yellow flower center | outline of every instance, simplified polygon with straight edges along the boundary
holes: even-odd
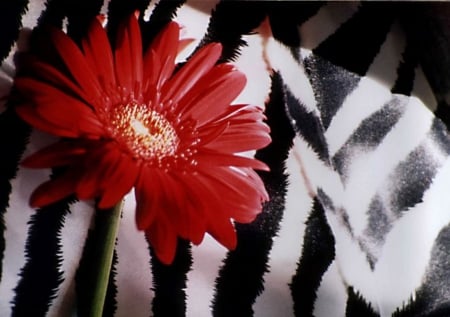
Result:
[[[153,159],[159,160],[169,156],[175,155],[179,142],[179,138],[172,124],[161,114],[153,110],[146,105],[133,102],[127,104],[114,107],[110,113],[110,119],[113,129],[113,136],[120,142],[125,144],[135,157],[148,160]]]

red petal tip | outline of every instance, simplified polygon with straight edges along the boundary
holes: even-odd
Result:
[[[115,206],[120,200],[120,199],[115,202],[112,203],[111,201],[105,201],[102,196],[102,199],[98,202],[97,206],[99,209],[103,209],[104,210],[109,209]]]
[[[29,203],[30,207],[35,208],[40,208],[45,206],[51,203],[51,202],[48,197],[39,193],[33,192],[29,200]]]
[[[103,25],[105,23],[106,19],[106,15],[104,14],[100,14],[96,16],[96,18],[100,23],[101,24]]]

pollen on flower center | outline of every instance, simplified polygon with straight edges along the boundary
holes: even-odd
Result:
[[[114,107],[110,113],[110,120],[113,136],[127,147],[135,157],[149,160],[154,158],[161,159],[175,154],[179,143],[179,138],[172,124],[161,114],[153,110],[146,105],[132,102],[124,105],[120,104]]]

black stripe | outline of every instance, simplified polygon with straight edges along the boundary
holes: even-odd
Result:
[[[385,236],[391,226],[385,226],[385,230],[381,230],[379,223],[381,215],[375,216],[371,214],[380,208],[373,208],[374,206],[382,204],[385,215],[388,211],[391,217],[397,218],[401,217],[404,213],[412,207],[421,202],[425,193],[429,188],[439,169],[440,163],[436,161],[435,157],[428,153],[428,144],[418,146],[401,162],[397,166],[391,174],[383,187],[387,189],[389,197],[380,198],[381,193],[379,193],[370,206],[368,212],[370,216],[369,220],[373,217],[375,222],[372,226],[369,221],[369,227],[375,227],[369,231],[377,234],[374,237],[380,238]],[[450,150],[450,140],[445,132],[445,128],[441,121],[436,118],[428,135],[435,143],[446,155]],[[377,199],[380,202],[376,203]]]
[[[364,235],[369,239],[363,243],[365,251],[372,269],[377,261],[378,255],[373,253],[370,247],[374,248],[379,250],[383,244],[387,235],[391,229],[393,222],[401,217],[413,207],[422,202],[424,194],[429,188],[438,170],[440,164],[436,161],[434,157],[428,153],[426,146],[419,146],[407,156],[405,160],[400,163],[391,174],[386,182],[383,186],[383,190],[378,193],[372,201],[367,211],[368,217],[368,224]]]
[[[9,196],[12,190],[10,182],[16,175],[19,161],[23,153],[31,131],[30,127],[20,120],[13,109],[14,105],[12,102],[7,102],[7,110],[0,115],[0,148],[5,149],[0,159],[0,248],[0,281],[2,271],[3,259],[5,247],[4,229],[6,229],[5,225],[4,216],[9,206]],[[46,16],[52,16],[49,12],[46,11],[40,16],[39,21],[47,21]],[[2,39],[2,44],[5,48],[9,46],[8,41]],[[21,23],[16,14],[5,20],[10,22],[10,18],[17,19]],[[0,13],[8,15],[13,13],[7,10]],[[4,50],[1,54],[8,54],[10,48]],[[11,10],[19,9],[19,6],[14,9],[11,5]],[[10,34],[12,39],[17,36]],[[19,26],[16,21],[14,25]],[[7,4],[2,2],[2,6]],[[26,1],[21,4],[26,5]],[[13,89],[12,95],[15,93]]]
[[[376,148],[394,127],[404,112],[405,108],[404,102],[400,99],[394,97],[380,109],[367,118],[363,120],[346,142],[339,150],[332,159],[334,166],[341,176],[342,180],[345,181],[348,176],[348,164],[355,153],[364,150],[368,152]]]
[[[276,174],[280,174],[284,173],[285,167],[284,161],[287,159],[289,150],[292,146],[295,133],[291,126],[285,110],[285,101],[283,93],[283,83],[281,75],[276,71],[271,77],[271,85],[269,99],[265,109],[265,114],[267,118],[266,122],[271,129],[270,135],[272,139],[272,143],[265,148],[258,151],[255,156],[257,159],[262,160],[271,167],[271,170],[276,171]]]
[[[103,3],[103,0],[67,0],[67,17],[68,21],[67,28],[67,32],[78,44],[82,38],[86,36],[89,27],[92,22],[99,13]]]
[[[177,10],[187,1],[185,0],[160,0],[155,7],[152,13],[148,22],[144,22],[142,19],[140,20],[143,39],[143,47],[147,48],[155,36],[161,31],[163,27],[173,19],[176,15]],[[143,17],[143,15],[140,16]]]
[[[102,245],[105,227],[104,224],[109,211],[95,209],[95,228],[88,231],[88,235],[86,240],[81,258],[75,275],[76,289],[76,298],[77,314],[80,316],[88,316],[89,308],[92,304],[93,293],[95,285],[94,284],[99,273],[96,267],[93,267],[92,263],[97,263],[98,252]],[[104,305],[103,317],[113,317],[117,307],[116,295],[117,293],[116,277],[117,255],[116,250],[114,250],[112,267],[111,268],[108,284],[107,292]]]
[[[23,153],[30,134],[30,128],[22,121],[18,117],[13,109],[13,105],[9,104],[7,110],[0,115],[0,147],[2,150],[2,155],[0,155],[0,282],[2,278],[3,264],[3,260],[5,248],[5,238],[4,234],[6,227],[4,217],[9,205],[9,197],[12,191],[11,180],[16,177],[19,161]]]
[[[429,137],[434,141],[442,152],[448,155],[450,155],[450,139],[448,130],[442,121],[438,118],[434,118],[430,133],[429,132]]]
[[[402,25],[404,27],[408,43],[412,45],[415,52],[418,56],[420,63],[430,85],[439,101],[444,100],[450,89],[450,77],[447,72],[450,67],[450,58],[448,53],[450,50],[450,25],[448,19],[450,12],[450,6],[448,2],[425,2],[421,3],[417,2],[412,5],[403,5],[400,12]]]
[[[0,41],[0,62],[4,60],[8,55],[14,43],[18,39],[19,31],[22,25],[22,15],[24,15],[27,9],[28,4],[29,0],[4,0],[0,2],[0,30],[2,30],[2,35]]]
[[[368,212],[368,226],[364,233],[367,236],[378,242],[378,243],[383,242],[385,237],[391,228],[392,226],[392,220],[389,216],[390,213],[387,208],[385,204],[379,195],[376,195],[369,205]]]
[[[251,34],[259,25],[263,20],[265,16],[268,16],[274,37],[286,45],[298,47],[300,44],[300,37],[298,31],[298,26],[304,22],[317,12],[324,2],[311,2],[307,1],[285,2],[270,1],[266,2],[262,1],[230,1],[222,0],[212,12],[207,34],[203,40],[200,46],[210,42],[221,42],[224,46],[224,50],[220,62],[234,60],[239,54],[241,47],[247,45],[242,38],[242,34]],[[239,21],[239,23],[230,23],[230,21]]]
[[[338,29],[335,33],[330,36],[312,51],[316,54],[336,65],[344,68],[351,72],[364,76],[383,43],[393,21],[396,11],[396,6],[391,4],[387,5],[379,3],[363,3],[357,12]]]
[[[444,123],[447,130],[450,130],[450,105],[448,104],[444,101],[440,101],[438,104],[436,111],[434,113],[436,117],[440,119]]]
[[[429,312],[425,313],[422,313],[422,306],[415,301],[409,304],[404,307],[397,309],[392,315],[392,317],[446,317],[450,316],[450,303],[445,303]],[[417,294],[416,297],[417,299]]]
[[[336,213],[336,208],[331,198],[324,192],[322,188],[317,188],[317,198],[318,198],[320,202],[322,207],[328,212]]]
[[[320,159],[326,163],[329,163],[329,157],[328,146],[324,136],[324,130],[320,119],[312,112],[308,111],[305,107],[291,92],[288,86],[285,86],[286,103],[289,115],[292,119],[292,122],[296,131],[312,148],[318,155]]]
[[[252,306],[258,296],[264,288],[263,281],[263,275],[268,269],[267,265],[269,254],[273,244],[273,237],[277,234],[284,210],[287,181],[287,177],[285,173],[285,162],[295,134],[285,113],[282,82],[280,75],[276,72],[272,77],[272,84],[270,96],[266,108],[267,123],[271,129],[272,143],[264,149],[257,151],[256,157],[270,166],[271,172],[260,173],[270,197],[270,201],[264,205],[262,213],[251,224],[236,224],[238,243],[237,248],[233,251],[229,252],[216,280],[216,291],[213,302],[213,316],[252,316],[253,312]]]
[[[73,198],[69,198],[40,209],[31,217],[30,224],[25,250],[26,263],[21,270],[19,283],[15,289],[15,296],[13,300],[12,312],[12,316],[17,317],[24,316],[45,316],[50,306],[52,301],[55,297],[59,286],[63,280],[63,273],[61,270],[61,264],[62,260],[61,255],[60,232],[64,224],[66,214],[69,212],[69,205],[73,202]]]
[[[242,38],[242,34],[250,34],[263,20],[265,16],[265,2],[241,1],[227,1],[221,0],[212,12],[208,27],[207,32],[199,47],[211,42],[219,42],[223,44],[223,49],[222,56],[219,62],[225,62],[234,60],[239,56],[241,47],[248,45]]]
[[[387,207],[385,201],[377,194],[371,202],[367,211],[368,217],[368,221],[366,229],[364,231],[364,235],[359,244],[362,251],[366,253],[366,258],[372,270],[373,271],[378,260],[379,253],[385,241],[386,236],[392,228],[392,224],[395,220],[395,218]]]
[[[402,55],[403,59],[400,63],[397,69],[397,79],[394,85],[391,90],[392,93],[403,94],[409,96],[413,90],[414,84],[416,67],[418,66],[418,54],[415,48],[410,44],[408,44],[405,49]]]
[[[393,316],[394,317],[423,316],[431,316],[435,317],[442,316],[450,316],[450,296],[448,286],[450,283],[450,226],[445,226],[440,232],[435,241],[431,254],[431,258],[422,284],[416,292],[414,300],[411,299],[408,304],[401,308],[397,309]]]
[[[335,257],[334,238],[326,219],[325,212],[319,200],[315,197],[311,212],[306,222],[306,228],[303,240],[302,252],[295,275],[293,277],[290,285],[292,297],[294,302],[294,310],[295,316],[313,316],[314,304],[317,297],[317,292],[324,274]]]
[[[419,146],[414,150],[402,161],[398,164],[371,202],[366,212],[368,216],[368,222],[367,227],[364,232],[368,239],[363,242],[365,251],[367,255],[372,268],[373,269],[378,257],[373,251],[379,251],[392,227],[392,223],[401,217],[413,207],[422,202],[424,194],[429,188],[441,164],[429,153],[427,148],[428,144]]]
[[[294,47],[299,47],[301,40],[298,27],[306,21],[318,11],[326,2],[296,1],[289,1],[285,2],[279,1],[272,1],[267,3],[268,7],[267,10],[273,35],[273,37],[287,46]]]
[[[38,19],[38,26],[42,26],[51,25],[58,28],[62,28],[64,18],[66,14],[66,0],[47,0],[45,6],[46,4],[46,9],[42,13]]]
[[[325,192],[322,188],[317,188],[317,198],[320,202],[326,213],[331,213],[335,215],[339,221],[343,229],[347,230],[351,237],[354,237],[353,229],[351,226],[349,219],[349,215],[345,209],[338,206],[334,206],[332,199]]]
[[[113,255],[113,260],[111,268],[106,296],[105,298],[104,309],[102,317],[114,317],[117,309],[118,303],[116,298],[117,294],[117,285],[116,281],[117,271],[118,258],[116,248],[115,249]],[[126,261],[128,259],[122,259]]]
[[[348,71],[341,67],[336,66],[328,61],[323,59],[318,56],[311,56],[303,61],[304,65],[314,91],[317,102],[317,106],[319,110],[325,131],[329,126],[334,116],[342,105],[345,99],[357,86],[361,78],[355,74]]]
[[[429,154],[425,146],[420,146],[407,156],[407,158],[398,165],[390,176],[387,186],[389,191],[390,199],[389,201],[391,210],[399,217],[410,208],[421,202],[424,194],[431,184],[435,176],[439,166],[432,154]]]
[[[48,33],[49,27],[54,27],[62,29],[63,25],[63,21],[66,15],[66,8],[67,0],[47,0],[45,5],[46,7],[39,17],[37,25],[33,30],[29,42],[30,53],[35,54],[40,59],[59,68],[59,69],[67,71],[59,55],[50,40]],[[21,75],[22,71],[20,63],[20,54],[16,59],[16,65],[17,75]]]
[[[64,223],[65,216],[69,211],[69,206],[73,202],[73,198],[68,198],[46,207],[34,215],[32,217],[31,225],[27,241],[26,250],[28,260],[21,272],[22,277],[16,289],[16,295],[14,299],[13,316],[45,316],[51,302],[56,295],[57,290],[62,281],[61,263],[62,259],[60,257],[61,249],[59,233]],[[38,26],[33,33],[30,44],[32,51],[45,57],[49,57],[47,48],[40,41],[47,25],[52,25],[61,28],[63,20],[66,14],[68,7],[68,1],[47,0],[46,5],[46,9],[41,15],[38,20]],[[58,175],[59,171],[54,171],[54,175]]]
[[[379,317],[380,315],[374,311],[374,310],[369,302],[368,304],[360,293],[354,291],[353,287],[349,287],[347,291],[348,296],[347,300],[345,316],[348,317]]]
[[[191,247],[189,242],[185,240],[179,239],[178,241],[176,253],[173,263],[170,265],[164,265],[158,260],[152,248],[150,246],[151,262],[151,268],[153,275],[153,286],[154,296],[152,306],[153,316],[158,317],[164,317],[168,316],[175,317],[182,317],[186,315],[186,295],[185,290],[186,288],[187,274],[190,270],[192,265],[192,260]]]

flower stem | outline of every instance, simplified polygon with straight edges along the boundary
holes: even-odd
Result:
[[[95,247],[96,248],[97,260],[93,269],[95,270],[94,278],[93,295],[91,298],[92,302],[88,310],[89,312],[88,317],[102,317],[108,285],[112,264],[116,238],[117,236],[120,220],[121,213],[123,208],[123,199],[110,210],[100,211],[100,213],[104,213],[100,219],[102,219],[96,225],[96,230],[99,230],[98,235],[99,238]]]

